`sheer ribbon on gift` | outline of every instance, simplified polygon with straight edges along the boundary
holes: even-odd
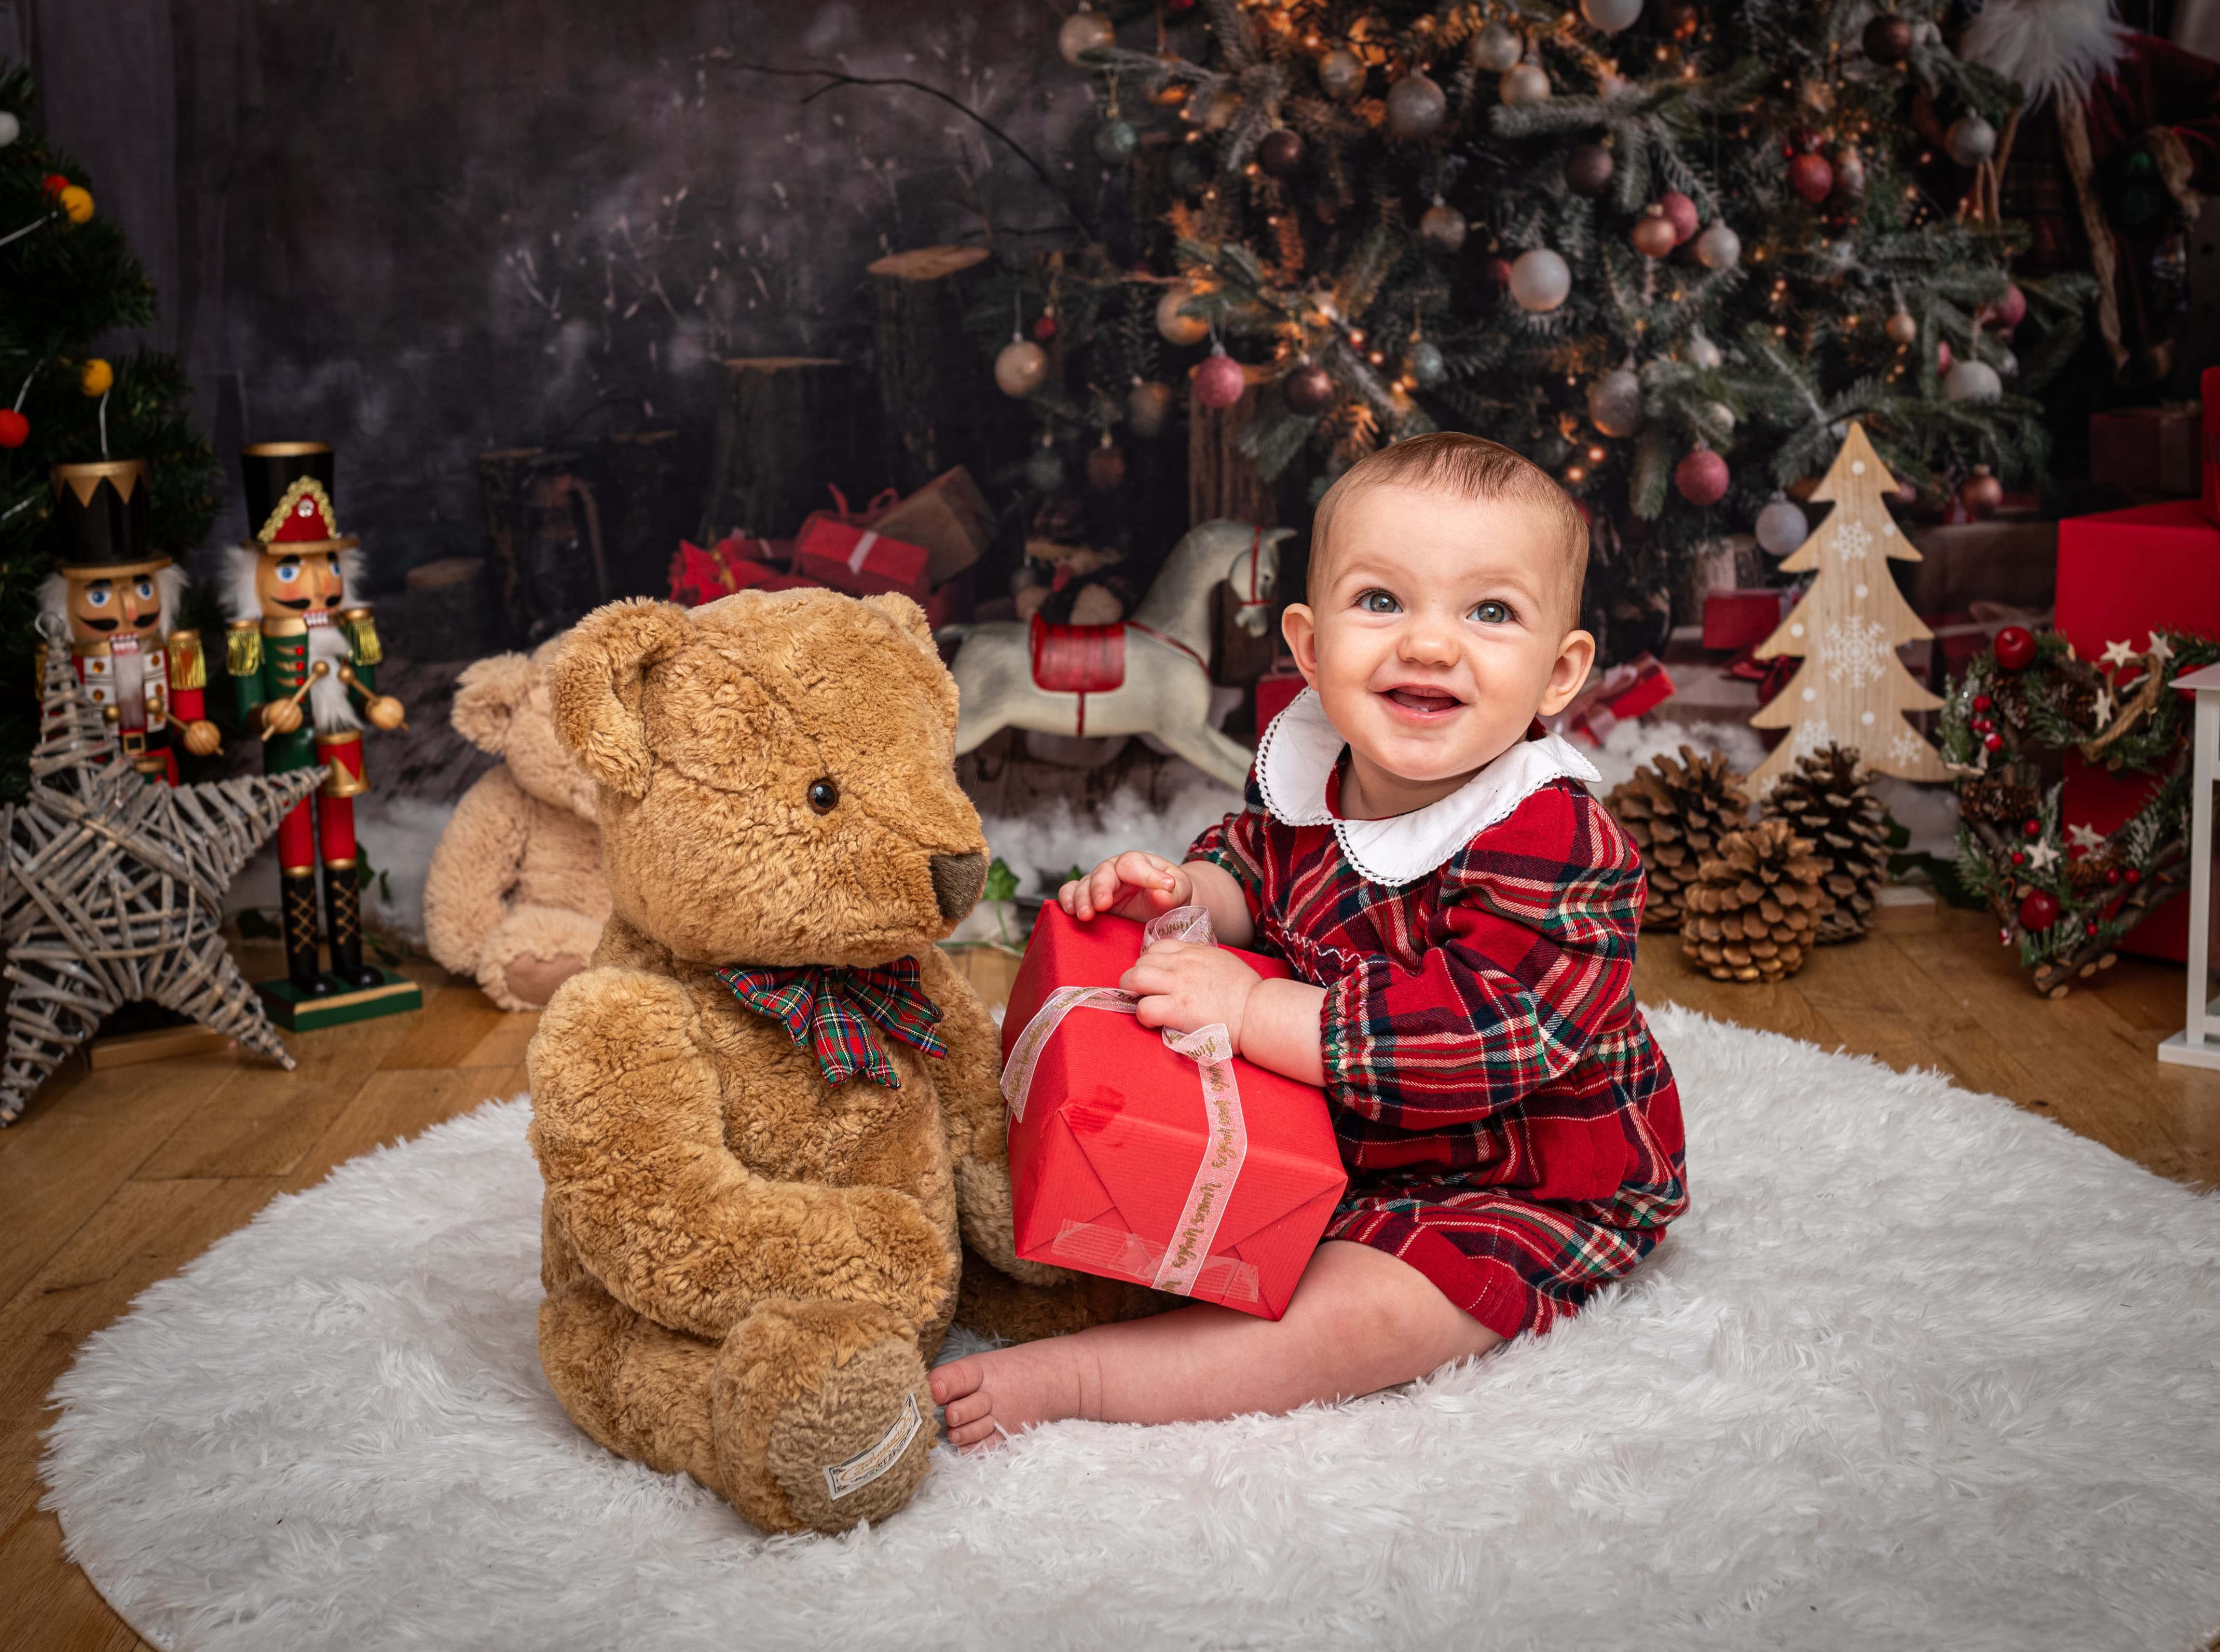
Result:
[[[1207,1131],[1204,1150],[1177,1223],[1149,1281],[1154,1288],[1191,1296],[1209,1262],[1217,1230],[1247,1156],[1248,1143],[1229,1031],[1223,1024],[1212,1024],[1183,1034],[1167,1029],[1161,1034],[1168,1049],[1196,1063]],[[1033,1075],[1045,1047],[1067,1015],[1079,1009],[1093,1009],[1128,1015],[1137,1014],[1138,996],[1119,988],[1067,987],[1053,992],[1020,1033],[1005,1063],[1001,1089],[1014,1119],[1022,1120]],[[1176,908],[1149,922],[1144,932],[1147,944],[1174,939],[1199,946],[1216,944],[1207,910],[1198,905]],[[1142,1242],[1120,1233],[1114,1239],[1121,1249]]]

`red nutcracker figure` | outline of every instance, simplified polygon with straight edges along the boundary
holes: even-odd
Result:
[[[327,444],[290,442],[249,446],[243,453],[244,488],[255,539],[231,552],[233,588],[227,657],[244,724],[259,739],[266,774],[327,764],[330,776],[313,801],[303,801],[281,823],[278,838],[287,979],[257,985],[281,1023],[298,1031],[419,1007],[422,1000],[415,984],[363,958],[353,799],[369,789],[362,750],[363,724],[385,731],[404,726],[402,704],[375,689],[381,650],[369,608],[348,600],[362,580],[358,537],[340,534],[332,502],[334,458]],[[324,934],[332,957],[328,973],[318,968],[317,862],[322,864]]]
[[[53,467],[54,511],[65,541],[61,560],[41,589],[41,630],[53,645],[66,638],[77,679],[115,727],[126,757],[149,780],[178,783],[176,743],[197,756],[218,750],[219,732],[204,716],[205,668],[199,634],[189,629],[164,632],[164,621],[178,614],[184,576],[150,540],[147,466],[142,460],[107,460]],[[37,668],[43,685],[47,643],[40,644]]]

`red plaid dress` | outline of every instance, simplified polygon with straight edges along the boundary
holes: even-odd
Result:
[[[1327,988],[1321,1028],[1326,1090],[1350,1185],[1325,1234],[1384,1249],[1414,1267],[1479,1321],[1504,1337],[1543,1331],[1642,1261],[1687,1206],[1681,1116],[1675,1082],[1633,998],[1630,981],[1644,889],[1637,855],[1606,811],[1574,779],[1547,776],[1429,872],[1400,885],[1371,880],[1354,868],[1332,822],[1294,825],[1267,807],[1270,774],[1250,776],[1246,808],[1199,836],[1187,857],[1215,863],[1238,880],[1257,926],[1258,951],[1276,951],[1304,980]],[[1323,802],[1331,815],[1338,782],[1328,776]]]

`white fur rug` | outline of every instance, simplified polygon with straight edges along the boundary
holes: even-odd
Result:
[[[274,1204],[89,1342],[61,1384],[46,1472],[72,1555],[139,1632],[164,1647],[861,1648],[1390,1647],[2195,1649],[2220,1627],[2220,1199],[2197,1196],[2004,1102],[1668,1008],[1655,1019],[1687,1094],[1694,1207],[1646,1269],[1568,1327],[1399,1393],[1294,1416],[1155,1430],[1062,1424],[985,1460],[945,1456],[907,1512],[843,1540],[764,1540],[704,1491],[608,1456],[570,1427],[544,1386],[533,1351],[539,1194],[521,1101],[488,1107]]]

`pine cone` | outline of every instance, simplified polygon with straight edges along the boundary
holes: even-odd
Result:
[[[1776,817],[1764,820],[1745,831],[1727,833],[1720,841],[1718,855],[1702,861],[1697,880],[1682,891],[1687,912],[1681,931],[1685,957],[1718,980],[1775,981],[1800,969],[1830,901],[1810,840],[1796,836],[1786,820]]]
[[[1741,788],[1745,777],[1730,772],[1724,755],[1699,756],[1685,745],[1680,748],[1681,763],[1662,755],[1610,794],[1606,804],[1640,851],[1649,885],[1643,921],[1644,928],[1680,929],[1685,915],[1682,890],[1696,878],[1700,861],[1715,852],[1719,838],[1748,821],[1748,801]]]
[[[1889,851],[1882,803],[1871,794],[1860,767],[1857,748],[1830,745],[1800,759],[1790,775],[1784,776],[1765,800],[1761,814],[1786,820],[1798,836],[1811,840],[1813,856],[1823,864],[1822,884],[1832,899],[1832,909],[1821,919],[1816,938],[1821,944],[1861,937],[1871,920],[1875,889],[1885,876]]]

